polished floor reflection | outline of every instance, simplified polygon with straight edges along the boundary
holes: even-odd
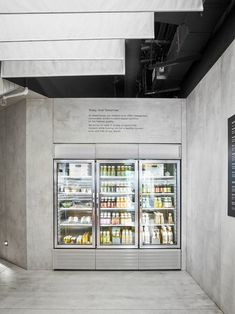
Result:
[[[26,271],[15,266],[0,260],[0,313],[3,314],[48,314],[73,314],[77,313],[88,314],[120,314],[134,313],[149,314],[209,314],[222,313],[187,273],[182,271],[87,271]]]

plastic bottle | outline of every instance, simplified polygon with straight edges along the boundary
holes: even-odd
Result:
[[[145,227],[144,236],[144,244],[150,244],[150,234],[149,229],[146,225]]]
[[[121,225],[124,225],[124,213],[121,213],[121,217],[120,221]]]
[[[129,230],[129,244],[132,244],[133,242],[133,238],[132,240],[133,235],[132,234],[132,230]]]
[[[104,224],[104,216],[103,212],[101,212],[100,217],[100,223],[101,225]]]
[[[111,241],[110,235],[110,231],[107,231],[106,239],[106,243],[108,243],[108,245]]]
[[[168,233],[165,226],[163,226],[161,232],[162,240],[162,244],[167,244],[168,242]]]
[[[120,224],[120,217],[119,213],[116,213],[116,224]]]
[[[111,223],[111,213],[108,213],[107,216],[107,224],[110,225]]]
[[[126,244],[126,236],[125,229],[123,229],[122,232],[122,244]]]
[[[168,228],[167,235],[168,241],[167,239],[168,244],[173,244],[173,234],[172,229],[170,226]]]
[[[168,216],[168,224],[173,224],[173,220],[172,213],[169,213]]]

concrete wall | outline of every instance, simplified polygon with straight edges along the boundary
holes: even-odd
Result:
[[[187,268],[189,272],[214,301],[220,306],[225,313],[230,314],[235,313],[235,273],[234,269],[235,261],[235,218],[227,217],[227,119],[235,113],[235,41],[191,94],[187,101],[187,176],[188,180],[187,185],[187,224],[188,228],[187,237]]]
[[[0,235],[1,245],[0,247],[2,256],[8,260],[22,267],[27,268],[27,253],[26,230],[26,101],[21,101],[16,106],[7,108],[0,113],[1,119],[0,117],[1,138],[0,136],[1,151],[0,155],[1,161],[1,189],[0,193],[1,199],[1,208],[0,210],[2,221],[0,226],[2,230]],[[8,241],[8,247],[3,247],[4,240]]]
[[[27,137],[26,141],[27,145],[27,171],[27,227],[28,269],[52,269],[53,228],[53,173],[52,134],[52,100],[40,99],[27,101]]]
[[[5,110],[1,110],[0,113],[0,248],[1,256],[6,259],[6,248],[4,245],[4,243],[6,235],[6,223],[5,218],[6,220],[5,199],[5,156],[6,146],[5,142],[6,138],[5,132],[6,134],[5,123]]]
[[[29,99],[21,103],[12,104],[7,108],[0,112],[0,178],[1,182],[0,189],[0,215],[3,219],[0,223],[0,256],[28,269],[52,269],[53,231],[53,161],[54,141],[67,143],[71,142],[80,144],[81,134],[84,130],[83,112],[88,104],[96,107],[96,103],[103,105],[105,101],[94,99],[90,100],[78,99],[51,100],[40,97],[36,99]],[[111,106],[121,103],[127,109],[132,111],[138,104],[138,112],[147,111],[150,116],[155,116],[158,122],[151,125],[151,129],[145,128],[146,143],[149,139],[148,135],[151,130],[151,142],[155,142],[154,134],[157,133],[158,139],[160,138],[162,143],[182,143],[183,114],[185,110],[185,102],[177,99],[162,100],[158,99],[154,107],[155,100],[122,100],[108,99],[105,104]],[[133,138],[124,132],[125,136],[119,136],[117,140],[110,135],[105,142],[116,143],[131,142]],[[88,143],[96,143],[95,133],[93,139],[91,135],[87,138]],[[10,242],[7,248],[2,245],[5,238]],[[100,135],[100,143],[104,136]],[[143,139],[139,139],[139,143],[143,143]],[[160,129],[164,131],[160,135]],[[55,126],[57,137],[54,131]],[[136,132],[132,132],[134,137]]]

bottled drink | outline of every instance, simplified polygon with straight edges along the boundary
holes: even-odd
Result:
[[[121,225],[124,225],[125,221],[124,218],[125,220],[124,215],[124,213],[121,213],[121,216],[120,221]]]
[[[124,165],[122,166],[121,167],[121,176],[125,176],[125,169]]]
[[[120,208],[120,197],[117,197],[116,202],[117,209],[118,208]]]
[[[132,222],[132,220],[131,213],[128,213],[128,223],[131,224]]]
[[[165,223],[164,220],[164,216],[162,212],[160,215],[160,224],[164,224]]]
[[[128,225],[128,213],[124,213],[124,217],[125,223],[123,224]]]
[[[168,216],[168,224],[173,224],[173,220],[172,213],[169,213]]]
[[[111,241],[110,235],[110,231],[107,231],[106,238],[106,243],[108,243],[108,245]]]
[[[103,217],[103,224],[107,224],[107,214],[108,213],[104,212]]]
[[[119,213],[116,213],[116,224],[120,224],[120,218]]]
[[[132,230],[129,230],[129,244],[132,244],[133,242],[133,238],[132,240],[133,235],[132,234]]]
[[[115,213],[112,213],[112,225],[115,225],[116,223]]]
[[[146,244],[150,244],[150,234],[149,229],[146,225],[144,228],[144,243]]]
[[[169,225],[167,232],[167,236],[168,240],[167,239],[168,244],[173,244],[173,234],[172,229]]]
[[[104,171],[104,166],[100,166],[100,175],[103,176],[104,174],[103,175]]]
[[[107,165],[103,166],[103,176],[107,176],[107,166],[105,166]]]
[[[100,243],[103,244],[103,231],[101,231],[100,234]]]
[[[117,166],[117,176],[121,176],[121,166]]]
[[[163,226],[161,231],[162,243],[163,244],[167,244],[168,242],[168,234],[165,226]]]
[[[100,217],[100,223],[101,225],[104,224],[104,216],[103,212],[101,212]]]
[[[106,231],[103,231],[102,243],[105,244],[106,244],[107,240],[106,233]]]
[[[108,213],[107,216],[107,224],[110,225],[111,223],[111,213]]]
[[[126,244],[126,233],[124,228],[122,231],[122,244]]]
[[[111,169],[111,176],[116,176],[115,166],[112,166]]]

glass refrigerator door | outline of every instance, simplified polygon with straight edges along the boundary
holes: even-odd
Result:
[[[98,205],[98,233],[97,237],[98,247],[113,248],[125,248],[138,247],[138,209],[137,205],[138,197],[138,175],[137,162],[132,160],[128,160],[124,161],[97,161],[97,169]]]
[[[180,165],[179,161],[153,161],[140,161],[140,184],[139,188],[140,192],[140,247],[145,248],[159,247],[164,248],[180,247]]]
[[[66,248],[71,247],[85,247],[83,248],[95,247],[95,234],[94,187],[94,161],[60,160],[61,161],[55,161],[55,214],[56,221],[55,234],[55,247],[62,247]]]

